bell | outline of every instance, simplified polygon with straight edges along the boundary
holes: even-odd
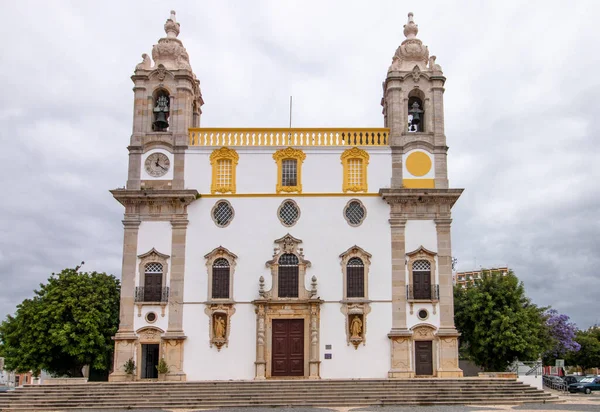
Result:
[[[155,111],[155,120],[153,124],[156,131],[164,130],[168,128],[169,126],[168,121],[167,123],[166,113],[162,111],[156,111],[156,108]]]
[[[420,113],[423,113],[423,111],[419,109],[419,103],[415,101],[412,106],[412,108],[409,112],[412,116],[412,122],[410,122],[414,125],[418,125],[420,122]]]
[[[156,131],[161,131],[166,130],[169,126],[167,119],[167,116],[169,112],[168,98],[165,96],[160,96],[157,100],[157,106],[153,109],[155,120],[153,123],[154,129]]]

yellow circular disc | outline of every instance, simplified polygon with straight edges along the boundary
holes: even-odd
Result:
[[[431,169],[432,163],[430,157],[423,152],[417,151],[412,153],[407,157],[406,162],[406,167],[408,171],[411,175],[419,177],[427,174]]]

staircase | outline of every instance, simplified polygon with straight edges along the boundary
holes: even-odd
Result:
[[[257,406],[264,407],[287,406],[346,406],[397,405],[509,404],[560,402],[559,398],[543,391],[510,379],[461,378],[457,379],[417,379],[395,380],[372,379],[356,380],[303,380],[243,381],[162,382],[92,383],[76,385],[29,385],[11,392],[0,394],[0,411],[38,410],[103,409],[171,408],[176,409]]]

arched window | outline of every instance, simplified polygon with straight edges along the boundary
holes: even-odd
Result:
[[[364,282],[365,274],[365,267],[363,261],[357,257],[353,257],[348,261],[347,266],[347,274],[346,272],[347,280],[347,298],[363,298],[365,294]]]
[[[230,283],[230,265],[227,259],[223,258],[219,258],[214,261],[212,269],[212,299],[229,299]]]
[[[162,302],[162,293],[163,271],[163,267],[162,263],[152,262],[146,264],[144,270],[144,281],[143,302]]]
[[[297,298],[299,291],[299,261],[296,255],[288,253],[280,256],[278,263],[278,297],[282,298],[286,297]]]
[[[414,299],[432,299],[431,276],[431,263],[427,260],[415,260],[412,265],[413,287]]]
[[[425,123],[424,100],[424,96],[423,92],[418,89],[413,89],[408,96],[408,108],[407,106],[408,114],[408,122],[407,126],[408,128],[408,132],[425,132]]]

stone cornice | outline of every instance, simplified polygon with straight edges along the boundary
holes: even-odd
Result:
[[[198,194],[197,190],[193,189],[179,190],[139,190],[115,189],[110,191],[114,198],[126,207],[134,204],[138,205],[152,203],[177,204],[181,206],[186,206],[192,203],[197,198]]]
[[[449,204],[451,208],[461,195],[464,189],[409,189],[407,188],[397,189],[384,188],[379,190],[380,196],[389,204],[395,203],[408,204]]]

